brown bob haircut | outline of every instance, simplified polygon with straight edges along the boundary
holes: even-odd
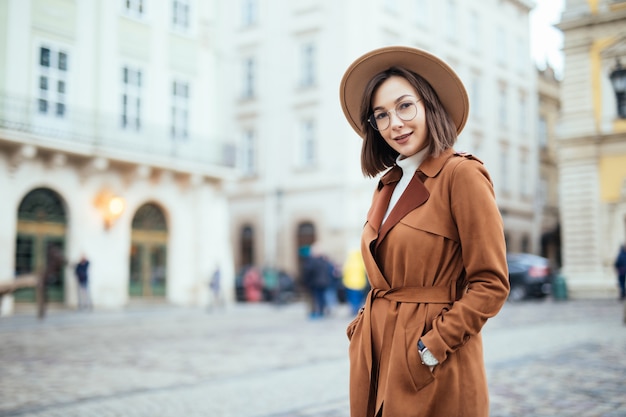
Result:
[[[398,76],[405,78],[416,91],[423,104],[425,111],[425,118],[428,131],[427,136],[428,156],[436,157],[446,150],[454,146],[457,139],[457,130],[454,122],[442,104],[435,91],[427,81],[417,74],[402,67],[394,66],[374,76],[366,86],[361,104],[360,120],[364,134],[361,156],[361,165],[363,174],[369,177],[374,177],[386,169],[394,165],[399,153],[389,146],[382,137],[380,133],[369,124],[368,119],[372,112],[372,99],[378,88],[382,83],[391,77]]]

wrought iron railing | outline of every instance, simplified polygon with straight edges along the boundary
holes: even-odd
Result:
[[[4,134],[0,133],[0,141],[9,141],[20,142],[50,149],[80,154],[141,162],[146,160],[158,163],[181,165],[190,163],[211,168],[233,168],[235,164],[235,148],[232,143],[205,135],[192,134],[183,139],[171,137],[170,128],[164,125],[143,123],[139,129],[123,129],[120,116],[91,111],[68,105],[62,117],[55,116],[53,108],[51,113],[41,115],[37,99],[16,97],[0,92],[0,129],[4,130]]]

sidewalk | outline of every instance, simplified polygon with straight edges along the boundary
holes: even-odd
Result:
[[[0,318],[0,416],[53,417],[163,416],[276,417],[348,417],[348,372],[346,326],[350,318],[343,307],[332,319],[310,321],[303,303],[282,306],[238,304],[226,310],[209,314],[203,310],[158,305],[133,307],[123,311],[86,313],[55,309],[40,323],[32,313]],[[622,392],[626,375],[626,328],[622,323],[622,304],[613,300],[507,303],[500,314],[490,321],[484,329],[485,355],[491,395],[491,417],[619,417],[626,417],[626,397]]]

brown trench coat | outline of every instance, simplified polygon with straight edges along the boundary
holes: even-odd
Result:
[[[486,321],[500,310],[508,296],[509,286],[503,226],[489,175],[481,162],[469,155],[460,155],[449,149],[437,158],[429,158],[423,162],[382,227],[381,223],[393,189],[402,175],[400,167],[394,167],[382,177],[372,203],[362,235],[362,252],[371,288],[364,310],[348,325],[347,332],[350,342],[350,404],[352,417],[373,417],[383,404],[383,417],[483,417],[489,414],[488,390],[483,359],[481,330]],[[439,362],[432,372],[419,358],[417,342],[420,337]]]

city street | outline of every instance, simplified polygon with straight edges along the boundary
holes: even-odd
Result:
[[[134,305],[122,311],[79,312],[54,308],[41,323],[32,311],[21,311],[11,317],[0,318],[0,416],[47,417],[101,417],[118,416],[141,417],[207,417],[348,417],[348,374],[346,325],[350,319],[343,305],[330,319],[308,320],[305,305],[297,303],[285,306],[236,304],[223,311],[208,312],[204,310],[158,305]],[[501,313],[488,323],[483,333],[490,388],[492,417],[626,417],[626,327],[622,322],[622,304],[615,300],[557,302],[549,300],[506,304]]]

